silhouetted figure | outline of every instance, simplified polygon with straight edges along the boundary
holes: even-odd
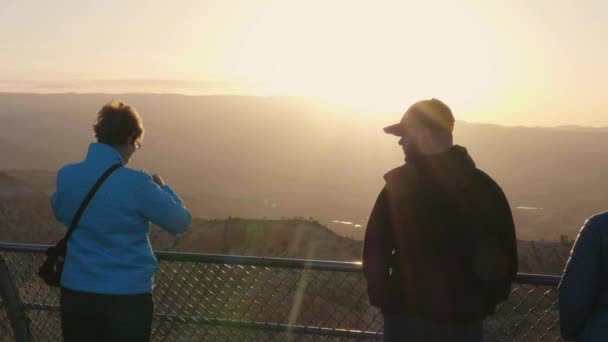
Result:
[[[518,269],[518,260],[514,225],[509,204],[501,188],[486,174],[477,168],[464,147],[453,145],[454,118],[449,107],[439,100],[432,99],[417,102],[406,111],[400,123],[384,128],[385,132],[401,137],[399,142],[406,156],[406,164],[387,173],[384,178],[386,183],[377,200],[370,216],[365,237],[363,253],[363,266],[368,285],[369,303],[382,309],[384,317],[384,341],[483,341],[483,319],[494,312],[497,304],[507,298],[510,292],[510,284]]]
[[[61,315],[64,340],[81,342],[86,341],[149,341],[153,312],[153,303],[151,293],[155,273],[158,265],[149,242],[150,221],[174,234],[184,232],[191,223],[191,216],[178,196],[157,176],[125,167],[134,153],[139,149],[144,130],[141,119],[133,107],[118,101],[112,101],[104,106],[98,114],[94,130],[98,142],[90,144],[86,158],[83,162],[65,166],[58,171],[56,192],[52,196],[52,206],[57,219],[68,227],[88,191],[106,170],[116,164],[121,165],[103,183],[88,205],[67,244],[67,253],[61,281]]]
[[[568,341],[586,342],[595,341],[608,341],[608,212],[590,217],[580,231],[573,247],[559,287],[560,317],[561,336]]]

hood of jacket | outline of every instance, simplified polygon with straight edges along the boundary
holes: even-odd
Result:
[[[406,194],[416,189],[424,184],[433,187],[439,187],[447,191],[457,191],[471,185],[475,173],[477,169],[475,163],[464,147],[456,145],[445,151],[437,154],[424,156],[418,158],[388,172],[384,177],[389,191],[395,194]]]

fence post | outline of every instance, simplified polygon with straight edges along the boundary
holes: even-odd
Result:
[[[25,310],[23,305],[20,300],[17,290],[12,280],[6,263],[2,255],[0,253],[0,295],[6,305],[8,317],[12,327],[16,342],[28,342],[32,341],[28,319],[25,314]]]

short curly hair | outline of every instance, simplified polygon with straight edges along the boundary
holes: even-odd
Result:
[[[144,133],[143,122],[134,107],[117,100],[112,100],[103,106],[97,114],[97,120],[93,127],[95,136],[98,142],[110,145],[121,145],[129,142],[129,138],[133,137],[135,141],[142,140]]]

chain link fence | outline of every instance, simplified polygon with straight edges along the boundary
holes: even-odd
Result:
[[[15,340],[13,331],[8,314],[7,306],[2,296],[0,296],[0,341],[11,341]]]
[[[377,341],[382,339],[383,322],[380,312],[369,304],[360,265],[353,263],[331,262],[159,252],[157,256],[160,264],[154,287],[155,310],[151,341]],[[486,321],[487,341],[559,341],[558,308],[556,287],[559,277],[549,276],[519,275],[509,300],[500,306],[498,312]],[[0,255],[6,262],[10,276],[16,287],[18,295],[26,309],[26,317],[33,341],[60,341],[59,291],[46,285],[37,278],[36,272],[44,257],[45,246],[0,244]],[[0,300],[0,341],[13,341],[13,334],[7,321],[5,304]]]

